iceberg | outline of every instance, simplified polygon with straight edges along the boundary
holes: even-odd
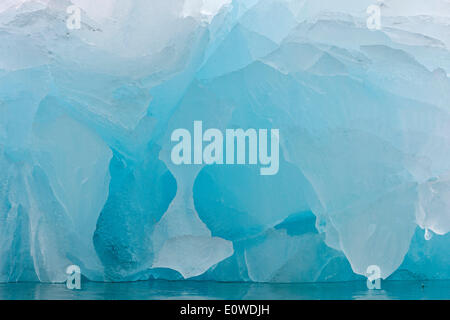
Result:
[[[316,282],[364,279],[369,266],[379,266],[382,279],[449,279],[450,235],[450,2],[443,0],[341,0],[169,0],[165,1],[75,0],[8,0],[0,2],[0,282],[32,281],[65,282],[67,266],[78,265],[86,278],[95,281],[133,281],[150,279],[273,282]],[[279,130],[279,171],[273,175],[260,175],[259,165],[182,164],[172,162],[172,132],[201,120],[205,128]],[[377,6],[381,16],[377,28],[368,28],[368,7]],[[79,18],[79,27],[68,27],[68,18]]]

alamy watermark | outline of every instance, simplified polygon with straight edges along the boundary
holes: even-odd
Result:
[[[367,277],[367,281],[366,283],[369,290],[377,289],[381,289],[381,268],[377,265],[370,265],[366,270]]]
[[[193,140],[189,130],[181,128],[173,131],[171,137],[171,142],[179,142],[172,148],[171,155],[171,159],[174,164],[179,165],[194,165],[211,164],[242,165],[246,164],[257,165],[259,161],[261,175],[274,175],[278,173],[279,167],[279,129],[270,129],[270,153],[268,146],[269,142],[268,129],[248,129],[245,131],[242,129],[225,129],[225,149],[224,146],[224,135],[219,129],[211,128],[203,132],[203,125],[202,121],[194,121],[193,136]],[[208,144],[203,148],[204,141]]]
[[[66,13],[69,15],[66,21],[66,25],[68,29],[73,30],[77,29],[75,30],[81,29],[81,9],[74,5],[72,5],[67,8]]]
[[[380,30],[381,28],[381,8],[383,4],[383,0],[377,0],[378,4],[370,5],[367,9],[367,14],[369,15],[366,22],[367,26],[368,29],[373,30]]]
[[[72,266],[67,267],[66,272],[67,276],[66,285],[67,289],[74,290],[80,290],[81,288],[81,269],[79,266],[75,265],[70,265]]]

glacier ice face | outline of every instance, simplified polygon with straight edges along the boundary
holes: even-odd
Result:
[[[370,265],[379,265],[383,279],[449,279],[450,243],[450,50],[450,4],[444,0],[387,0],[380,4],[381,18],[379,31],[367,28],[367,7],[379,3],[371,0],[170,0],[166,1],[74,0],[8,0],[0,2],[0,282],[17,281],[64,282],[66,266],[76,263],[88,279],[100,281],[128,281],[150,279],[293,282],[360,280]],[[170,159],[172,130],[192,127],[195,120],[202,120],[205,128],[275,128],[280,130],[280,168],[277,176],[259,176],[256,166],[174,165]],[[73,4],[81,10],[81,29],[67,29],[67,8]]]
[[[58,108],[58,102],[51,99],[43,99],[34,118],[32,132],[32,150],[4,150],[1,155],[3,176],[2,199],[4,205],[2,212],[2,269],[1,278],[5,281],[33,280],[48,281],[63,281],[66,277],[64,268],[72,263],[76,263],[85,270],[86,276],[95,279],[103,279],[102,266],[95,251],[92,239],[95,231],[99,213],[107,199],[110,176],[107,166],[111,158],[111,151],[104,141],[89,129],[81,125]],[[17,258],[14,250],[19,250],[20,254]]]

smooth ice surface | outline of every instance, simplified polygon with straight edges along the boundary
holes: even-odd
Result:
[[[450,242],[450,3],[446,0],[386,0],[381,4],[374,0],[134,0],[6,0],[0,2],[0,282],[23,281],[63,282],[67,265],[79,265],[84,276],[95,281],[130,281],[151,279],[274,282],[316,282],[360,280],[370,265],[379,265],[382,277],[400,280],[449,279]],[[171,162],[171,131],[180,128],[193,129],[193,121],[202,120],[204,128],[280,129],[280,166],[277,176],[260,176],[258,166],[176,165]],[[73,4],[81,8],[81,29],[67,29],[67,8]],[[367,28],[368,6],[380,4],[380,30]]]

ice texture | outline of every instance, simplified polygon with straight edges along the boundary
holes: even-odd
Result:
[[[345,281],[364,278],[368,265],[379,265],[383,279],[450,279],[450,4],[448,0],[128,0],[5,0],[0,2],[0,282],[19,281],[64,282],[66,266],[77,264],[86,278],[97,281],[130,281],[150,279],[285,282]],[[176,165],[171,162],[171,132],[181,127],[191,130],[196,120],[202,120],[204,128],[259,128],[280,130],[280,167],[277,176],[260,176],[258,166]],[[367,28],[368,6],[379,5],[381,12],[380,30]],[[81,9],[81,29],[68,29],[66,22],[71,4]]]

